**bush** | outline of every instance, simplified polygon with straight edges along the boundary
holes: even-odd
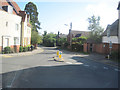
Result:
[[[6,54],[11,52],[11,48],[9,47],[5,47],[4,50],[5,55]]]
[[[32,44],[30,48],[31,48],[31,52],[34,48],[34,47]]]
[[[111,52],[111,59],[117,60],[120,61],[120,51],[118,52],[119,51],[115,51]]]
[[[30,47],[28,47],[28,51],[30,51]]]
[[[23,47],[21,46],[20,45],[19,52],[23,52]]]
[[[80,51],[83,52],[83,45],[79,44],[72,44],[72,51],[78,51],[76,52]]]
[[[28,50],[28,48],[27,47],[23,47],[23,52],[29,51]]]

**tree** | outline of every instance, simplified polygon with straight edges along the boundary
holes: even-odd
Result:
[[[31,38],[31,44],[38,44],[39,37],[38,32],[34,31],[32,31]]]
[[[24,11],[25,9],[26,13],[30,15],[30,22],[32,26],[32,31],[34,31],[38,32],[38,29],[42,29],[40,27],[40,22],[38,20],[38,15],[39,13],[37,11],[37,7],[36,6],[33,2],[28,2],[30,3],[26,4]]]
[[[98,16],[99,17],[95,17],[94,15],[89,18],[88,19],[89,24],[88,29],[91,30],[89,38],[96,42],[101,42],[102,41],[102,37],[101,34],[102,34],[104,30],[100,25],[100,17]]]
[[[44,42],[42,43],[46,46],[50,46],[50,47],[54,46],[54,43],[56,43],[56,35],[52,33],[50,33],[45,35],[44,34],[43,40]]]
[[[42,44],[43,42],[43,37],[39,35],[38,40],[38,44]]]

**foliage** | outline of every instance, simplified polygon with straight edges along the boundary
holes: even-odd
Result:
[[[80,37],[72,38],[72,50],[75,51],[83,51],[83,45],[84,43],[87,39],[87,37],[82,36]]]
[[[30,15],[30,22],[32,26],[32,31],[34,31],[38,32],[38,29],[42,29],[40,27],[40,22],[38,20],[38,14],[40,13],[37,12],[37,8],[35,4],[32,2],[28,2],[30,3],[27,3],[24,10],[26,11],[26,13]]]
[[[28,47],[23,47],[23,52],[24,52],[28,51]]]
[[[20,46],[19,51],[19,52],[23,52],[23,46]]]
[[[93,41],[98,42],[98,43],[102,41],[102,37],[101,34],[102,34],[104,30],[100,25],[100,17],[98,16],[99,17],[95,17],[94,15],[89,18],[88,19],[89,25],[88,29],[92,31],[91,32],[88,38],[92,39]]]
[[[112,51],[111,54],[111,58],[120,62],[120,51]]]
[[[5,47],[4,50],[5,55],[6,54],[11,52],[11,48],[9,47]]]
[[[43,42],[43,37],[39,35],[38,40],[38,44],[42,44]]]
[[[43,45],[51,47],[55,46],[54,45],[55,42],[56,44],[56,35],[52,33],[50,33],[45,35],[44,34],[43,41]]]
[[[58,38],[57,40],[57,44],[60,45],[65,44],[67,42],[67,38]]]
[[[39,40],[39,36],[38,32],[34,31],[32,31],[31,38],[31,44],[36,44],[40,41],[37,40]]]
[[[79,44],[82,44],[80,45],[84,44],[84,43],[87,39],[87,37],[81,36],[82,37],[72,38],[72,42]]]

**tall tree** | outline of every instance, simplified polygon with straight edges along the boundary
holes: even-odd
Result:
[[[30,3],[26,4],[24,11],[25,9],[26,13],[30,15],[30,21],[32,25],[32,31],[34,31],[39,32],[37,31],[42,28],[40,28],[40,23],[38,19],[38,15],[39,13],[37,11],[37,7],[36,6],[33,2],[28,2]]]
[[[94,15],[89,18],[88,19],[89,24],[88,29],[89,30],[91,31],[90,36],[88,38],[92,39],[93,41],[98,42],[98,43],[102,41],[102,37],[101,34],[102,34],[104,30],[105,29],[101,27],[100,24],[100,17],[98,16],[99,17],[95,17]]]
[[[100,16],[96,17],[94,15],[89,18],[88,19],[89,24],[88,29],[92,31],[90,32],[93,34],[101,35],[104,29],[100,26]]]

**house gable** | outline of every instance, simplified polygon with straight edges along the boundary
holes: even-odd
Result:
[[[111,27],[109,28],[110,30],[110,36],[118,36],[118,30],[119,24],[118,26],[119,22],[119,19],[117,19],[112,25],[108,25],[106,29],[102,35],[105,36],[107,36],[107,31],[109,26]]]

